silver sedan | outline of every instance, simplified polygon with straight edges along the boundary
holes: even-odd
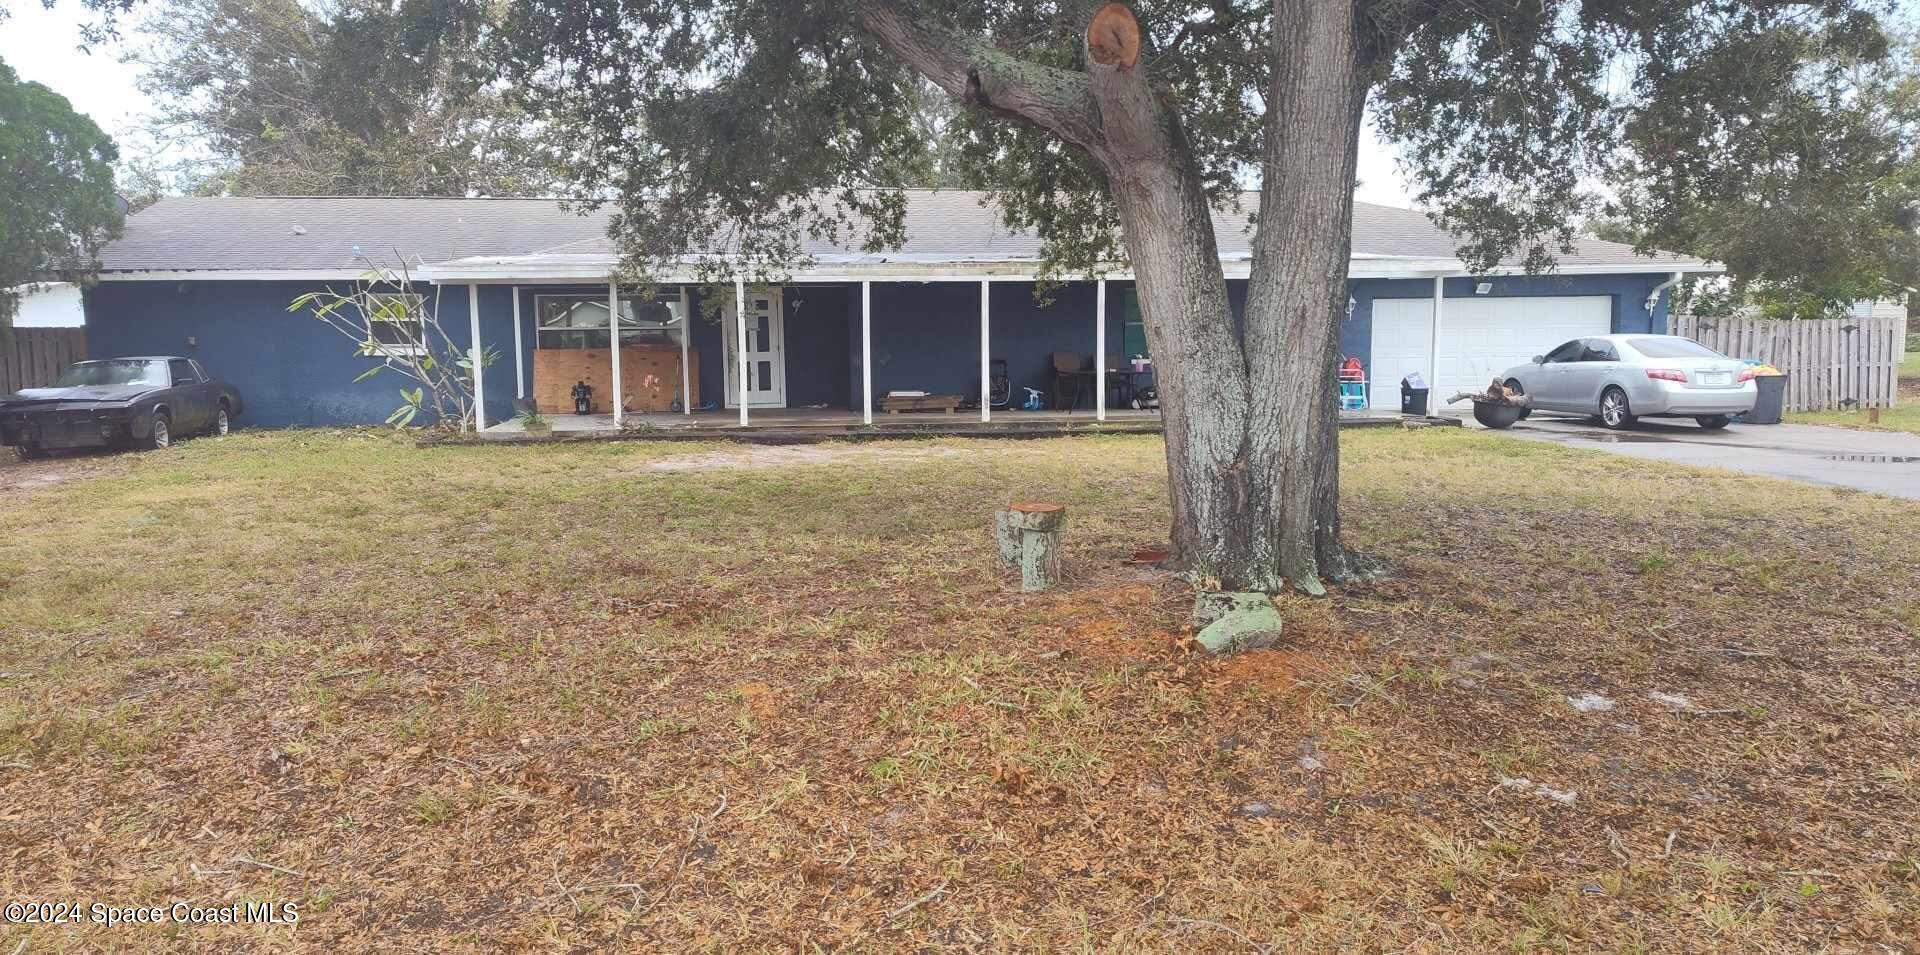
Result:
[[[1693,417],[1704,429],[1726,428],[1731,416],[1753,410],[1757,395],[1753,372],[1740,362],[1689,339],[1675,336],[1628,334],[1575,339],[1504,373],[1506,386],[1531,396],[1531,409],[1594,416],[1609,429],[1628,429],[1639,417]]]

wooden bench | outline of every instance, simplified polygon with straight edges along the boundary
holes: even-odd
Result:
[[[881,406],[883,411],[889,414],[897,414],[902,412],[937,411],[953,414],[965,396],[954,395],[894,396],[890,395],[882,399]]]

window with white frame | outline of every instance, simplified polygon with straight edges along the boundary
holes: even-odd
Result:
[[[564,295],[540,295],[535,297],[537,347],[543,349],[607,348],[610,343],[608,299],[604,296]],[[662,298],[651,301],[621,297],[620,337],[623,345],[657,344],[679,347],[686,324],[679,298]]]
[[[363,306],[367,323],[367,339],[362,349],[369,354],[402,355],[420,354],[425,351],[424,321],[424,297],[417,293],[393,293],[365,292]]]

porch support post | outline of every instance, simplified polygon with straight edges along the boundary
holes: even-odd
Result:
[[[686,288],[682,286],[679,290],[681,333],[681,377],[683,414],[691,416],[690,353],[691,320],[690,311],[690,299]]]
[[[1096,421],[1106,421],[1106,400],[1107,396],[1106,367],[1108,362],[1106,342],[1107,326],[1107,311],[1106,306],[1107,284],[1104,278],[1097,281],[1096,336],[1096,351],[1094,356],[1096,376]]]
[[[609,320],[611,376],[613,393],[612,400],[612,414],[615,427],[620,428],[623,423],[623,388],[621,364],[619,295],[617,281],[609,280]]]
[[[748,365],[746,345],[745,291],[744,277],[736,274],[736,341],[739,425],[745,427],[749,422],[748,399]]]
[[[512,307],[514,356],[516,376],[516,398],[524,400],[526,396],[526,380],[523,353],[521,298],[521,287],[512,286],[513,303]]]
[[[1429,360],[1428,364],[1429,414],[1437,413],[1440,384],[1438,380],[1439,348],[1442,332],[1442,317],[1444,297],[1444,276],[1435,276],[1433,281]]]
[[[990,377],[989,294],[990,280],[982,279],[980,283],[981,300],[980,307],[980,334],[981,338],[980,365],[980,421],[991,422]]]
[[[469,283],[467,287],[470,319],[470,355],[473,383],[474,411],[474,424],[476,433],[484,430],[486,426],[484,407],[483,354],[481,338],[477,285]]]
[[[871,357],[871,281],[861,281],[861,339],[863,403],[863,425],[873,425],[873,415]]]

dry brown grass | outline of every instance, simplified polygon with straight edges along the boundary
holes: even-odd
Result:
[[[291,898],[304,908],[298,928],[0,928],[0,951],[97,947],[483,950],[496,948],[1105,949],[1899,949],[1920,936],[1920,586],[1907,569],[1920,507],[1857,493],[1686,470],[1464,432],[1345,435],[1348,536],[1396,562],[1397,576],[1320,599],[1283,598],[1293,636],[1283,650],[1218,661],[1184,651],[1180,586],[1122,565],[1134,548],[1162,541],[1166,506],[1158,440],[1139,437],[926,444],[964,454],[846,456],[757,467],[652,470],[657,462],[725,450],[672,444],[418,449],[381,434],[278,433],[194,441],[62,485],[0,492],[0,897],[146,903]],[[1056,497],[1072,507],[1068,590],[1023,597],[994,563],[987,516],[1012,497]],[[1578,713],[1566,698],[1593,691],[1617,702],[1611,711]]]

